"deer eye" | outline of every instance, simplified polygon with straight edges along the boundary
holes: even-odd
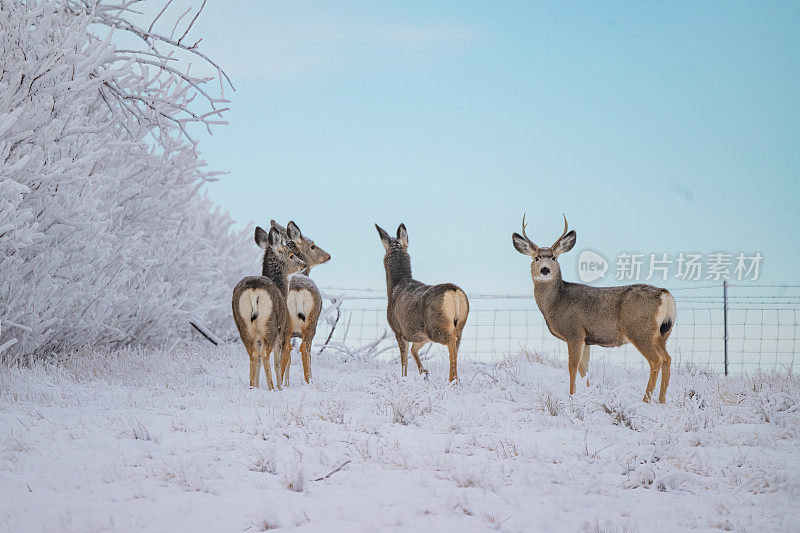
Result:
[[[311,247],[312,250],[315,250],[316,248],[316,246],[312,244]]]

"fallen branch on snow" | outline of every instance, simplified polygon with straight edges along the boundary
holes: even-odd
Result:
[[[347,464],[351,463],[351,460],[347,460],[341,465],[326,475],[312,480],[315,481],[321,481],[329,478],[334,474],[342,470]]]
[[[204,337],[216,346],[219,342],[212,333],[206,331],[191,320],[189,323]]]

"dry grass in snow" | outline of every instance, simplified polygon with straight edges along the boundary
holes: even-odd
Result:
[[[800,379],[783,374],[724,378],[689,369],[674,369],[666,406],[641,403],[646,373],[597,364],[590,367],[591,386],[570,399],[563,364],[538,356],[514,355],[497,364],[461,363],[461,385],[448,385],[445,363],[430,362],[431,379],[399,377],[399,362],[339,361],[335,356],[314,358],[314,384],[299,385],[300,371],[293,369],[294,386],[281,392],[248,389],[246,353],[238,344],[217,348],[204,345],[177,347],[170,352],[138,349],[76,354],[63,361],[0,369],[0,531],[259,531],[296,527],[306,531],[571,531],[608,532],[698,530],[798,530],[800,526]]]

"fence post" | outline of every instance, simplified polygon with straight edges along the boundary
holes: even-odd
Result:
[[[728,376],[728,316],[727,293],[728,282],[725,279],[723,282],[723,307],[724,329],[724,372],[725,376]]]

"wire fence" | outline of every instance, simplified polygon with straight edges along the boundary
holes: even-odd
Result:
[[[798,326],[800,315],[800,285],[739,285],[726,283],[707,286],[672,289],[677,303],[677,321],[666,345],[674,364],[699,366],[714,373],[740,373],[758,371],[793,372],[796,354],[800,353]],[[459,354],[461,360],[497,361],[505,356],[527,350],[567,360],[566,344],[550,333],[531,295],[474,295],[469,295],[470,310]],[[365,353],[371,356],[398,357],[400,352],[386,319],[386,291],[375,289],[347,289],[325,288],[323,292],[328,304],[321,317],[315,342],[316,353],[323,349],[352,354]],[[604,360],[613,364],[646,366],[646,361],[631,344],[616,348],[592,347],[592,361]],[[430,343],[423,352],[427,358],[447,357],[446,347]]]

